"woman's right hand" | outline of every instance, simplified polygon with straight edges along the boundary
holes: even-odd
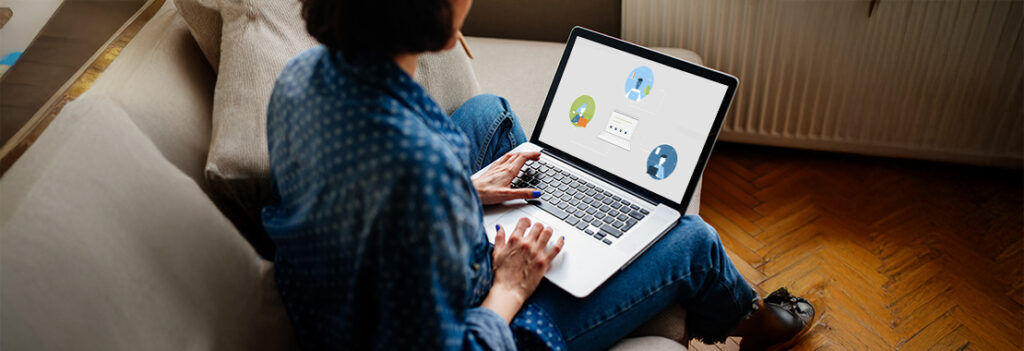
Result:
[[[498,225],[493,253],[493,266],[494,276],[492,289],[481,305],[494,311],[510,322],[525,301],[534,291],[564,245],[564,237],[560,238],[551,248],[547,250],[547,244],[552,235],[552,229],[540,223],[532,224],[528,218],[521,218],[512,233],[507,238],[504,229]]]

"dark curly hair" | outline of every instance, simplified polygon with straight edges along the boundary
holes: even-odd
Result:
[[[392,56],[402,53],[418,53],[443,49],[454,33],[452,7],[451,0],[302,0],[302,13],[308,33],[334,52],[340,52],[346,57],[374,54]]]

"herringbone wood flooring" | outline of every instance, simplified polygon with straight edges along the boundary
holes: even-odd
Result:
[[[793,349],[880,350],[956,349],[1019,350],[1024,344],[1024,209],[1022,172],[904,160],[897,160],[731,144],[718,145],[704,174],[701,216],[717,230],[734,263],[749,282],[764,294],[783,286],[813,302],[819,312],[819,324]],[[736,338],[722,344],[710,346],[692,342],[691,350],[738,349]]]

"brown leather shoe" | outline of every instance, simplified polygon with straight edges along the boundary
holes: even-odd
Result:
[[[772,317],[766,317],[763,327],[766,332],[760,337],[744,337],[740,344],[740,350],[779,350],[789,348],[795,344],[812,329],[816,315],[813,305],[804,298],[793,296],[784,288],[780,288],[764,299],[762,306]]]

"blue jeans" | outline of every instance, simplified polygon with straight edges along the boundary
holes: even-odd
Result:
[[[571,350],[596,350],[608,348],[672,303],[679,303],[687,312],[687,328],[690,335],[706,342],[723,341],[740,321],[756,310],[757,293],[748,285],[727,256],[715,230],[698,216],[688,215],[629,266],[617,273],[587,297],[578,299],[546,281],[542,282],[528,302],[539,306],[550,314]],[[527,140],[520,124],[505,99],[492,95],[480,95],[469,100],[450,116],[470,138],[474,172],[478,170]]]

